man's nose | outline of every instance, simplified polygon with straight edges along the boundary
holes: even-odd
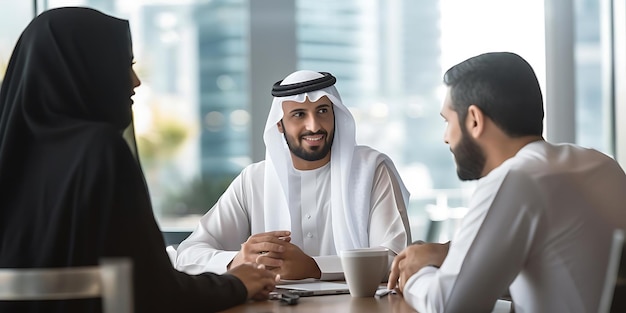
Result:
[[[319,131],[321,127],[319,122],[317,118],[313,115],[309,115],[305,123],[306,130],[313,132],[315,132]]]

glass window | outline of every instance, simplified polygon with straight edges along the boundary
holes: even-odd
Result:
[[[451,66],[467,58],[488,51],[513,51],[525,57],[540,74],[544,72],[543,23],[536,23],[529,25],[527,21],[543,20],[543,6],[541,2],[483,0],[479,1],[450,1],[428,2],[407,0],[391,1],[370,1],[298,0],[297,5],[298,67],[333,72],[338,78],[337,87],[346,105],[350,107],[357,120],[358,143],[372,146],[389,155],[397,165],[411,193],[410,213],[413,238],[424,239],[433,221],[463,214],[472,184],[462,183],[457,179],[455,166],[449,148],[443,142],[443,122],[439,114],[443,97],[442,74]],[[429,239],[446,240],[450,234],[440,230],[441,236],[431,233]]]
[[[29,1],[19,1],[14,3],[13,1],[0,1],[0,84],[2,81],[13,49],[21,33],[30,21],[33,15],[33,3]]]
[[[246,85],[247,65],[246,39],[248,25],[245,0],[185,1],[138,1],[86,0],[82,1],[48,0],[46,8],[73,5],[89,6],[118,17],[128,19],[131,28],[137,73],[143,83],[136,91],[134,107],[135,130],[140,158],[150,192],[156,217],[162,228],[169,230],[180,228],[187,229],[193,228],[198,218],[208,210],[243,167],[251,162],[248,151],[250,114],[247,109]]]
[[[602,48],[604,38],[601,32],[603,26],[601,18],[601,1],[589,0],[576,0],[574,8],[576,25],[574,43],[576,79],[576,142],[581,145],[594,148],[609,154],[613,154],[614,148],[612,142],[611,103],[608,94],[604,93],[604,84],[608,83],[604,78],[603,67],[607,64],[603,64],[603,57],[606,53]]]
[[[357,140],[389,155],[395,162],[412,194],[409,210],[414,239],[445,240],[450,237],[456,218],[462,216],[473,185],[457,180],[453,158],[442,139],[444,124],[439,114],[444,92],[441,80],[445,70],[464,59],[487,51],[513,51],[525,57],[534,68],[545,91],[544,1],[458,0],[432,1],[397,0],[296,0],[294,9],[296,47],[276,47],[295,51],[296,68],[331,72],[338,77],[337,88],[357,120]],[[253,18],[259,11],[250,9],[247,0],[177,1],[100,0],[40,0],[38,10],[67,5],[89,6],[130,21],[137,70],[143,84],[136,91],[134,110],[140,156],[153,201],[156,216],[162,228],[192,229],[201,215],[209,209],[240,170],[253,161],[252,155],[264,155],[264,151],[253,151],[252,140],[263,140],[251,127],[251,121],[265,121],[265,116],[251,115],[249,30],[261,28],[273,19]],[[606,150],[610,130],[598,126],[611,115],[600,96],[600,34],[598,4],[590,0],[576,0],[577,126],[578,143]],[[15,40],[32,15],[31,2],[18,1],[5,10],[6,2],[0,2],[0,72],[3,73]],[[262,82],[269,87],[274,81]]]

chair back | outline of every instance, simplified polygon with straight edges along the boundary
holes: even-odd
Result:
[[[601,313],[610,313],[617,278],[624,240],[624,230],[620,229],[616,229],[614,232],[606,274],[598,312]]]
[[[132,313],[133,309],[132,284],[132,262],[125,258],[103,258],[98,266],[54,268],[0,268],[0,301],[67,300],[102,297],[103,313]]]

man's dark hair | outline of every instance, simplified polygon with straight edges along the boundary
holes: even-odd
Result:
[[[470,105],[475,105],[509,136],[516,137],[531,135],[542,135],[544,114],[542,93],[536,76],[531,66],[517,54],[506,52],[495,52],[482,54],[466,60],[450,68],[444,75],[444,83],[450,87],[450,95],[453,105],[453,109],[457,112],[462,128],[467,115],[467,110]]]

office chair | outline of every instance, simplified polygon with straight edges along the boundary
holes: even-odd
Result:
[[[605,282],[602,293],[598,313],[610,313],[615,288],[624,240],[624,230],[620,229],[614,231],[609,260],[607,267]]]
[[[0,301],[66,300],[102,297],[103,313],[132,313],[133,309],[132,282],[132,262],[125,258],[103,258],[98,266],[54,268],[0,268]]]

